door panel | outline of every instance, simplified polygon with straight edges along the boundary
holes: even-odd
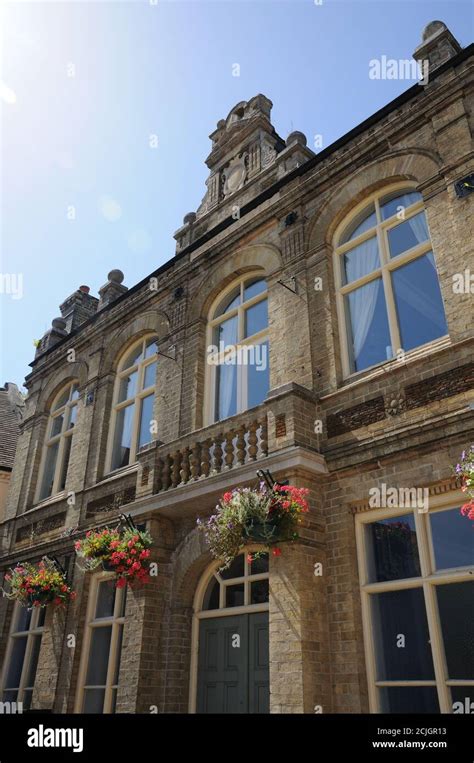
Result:
[[[268,613],[256,613],[250,615],[228,616],[200,620],[197,713],[269,713],[269,655],[268,632]]]
[[[249,623],[249,713],[269,713],[269,633],[268,612],[248,615]]]

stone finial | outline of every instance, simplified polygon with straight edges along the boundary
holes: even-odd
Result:
[[[194,212],[189,212],[184,216],[183,220],[183,224],[186,225],[190,225],[194,223],[196,219],[196,213]]]
[[[292,131],[288,136],[286,140],[286,146],[288,147],[296,144],[305,147],[307,144],[307,139],[303,132],[297,131]]]
[[[43,337],[37,347],[35,355],[35,358],[49,349],[69,334],[67,330],[66,331],[67,321],[62,317],[57,317],[52,320],[52,327]]]
[[[422,42],[415,50],[413,56],[415,60],[419,62],[423,69],[428,65],[428,79],[432,72],[461,51],[461,46],[445,24],[442,21],[434,20],[425,27],[422,34]]]
[[[59,332],[64,331],[62,332],[67,333],[66,330],[66,324],[67,326],[66,320],[62,317],[57,317],[52,320],[52,328]]]
[[[107,277],[108,279],[107,283],[99,289],[99,293],[100,297],[98,305],[98,311],[102,310],[107,305],[113,302],[128,290],[128,287],[123,285],[124,275],[120,269],[114,269],[109,272]]]

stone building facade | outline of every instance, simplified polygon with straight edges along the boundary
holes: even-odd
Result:
[[[238,104],[213,132],[206,194],[196,213],[188,213],[176,235],[176,256],[141,282],[127,290],[121,271],[112,271],[97,300],[83,285],[67,299],[38,349],[26,382],[28,394],[4,521],[0,525],[1,575],[14,563],[56,555],[78,596],[65,610],[26,614],[4,597],[0,602],[0,659],[4,699],[55,712],[199,712],[346,713],[416,711],[452,712],[453,703],[473,691],[474,657],[463,614],[473,599],[472,556],[467,520],[458,515],[463,496],[451,469],[473,432],[472,280],[474,227],[473,162],[473,48],[462,49],[441,21],[427,26],[414,57],[430,62],[428,83],[414,86],[334,144],[315,154],[299,131],[282,140],[270,122],[271,103],[263,94]],[[249,565],[244,554],[222,578],[196,526],[196,517],[209,515],[224,490],[257,484],[257,468],[310,490],[310,507],[296,544],[285,544],[280,555]],[[109,573],[84,572],[75,561],[74,541],[89,529],[113,524],[122,512],[150,528],[159,575],[141,589],[114,592]],[[224,364],[225,346],[218,366],[208,362],[213,338],[260,349],[268,363]],[[238,650],[228,646],[235,632],[242,638]],[[385,500],[392,489],[398,490],[398,502]],[[147,421],[156,422],[156,430],[147,438]]]

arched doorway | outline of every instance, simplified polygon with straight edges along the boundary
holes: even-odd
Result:
[[[191,699],[191,710],[200,713],[269,713],[269,585],[268,554],[250,560],[247,554],[240,554],[228,569],[220,571],[216,564],[204,575],[196,593],[193,638],[193,675]]]

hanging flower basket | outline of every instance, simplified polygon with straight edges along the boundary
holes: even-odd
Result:
[[[83,559],[86,569],[93,570],[101,567],[105,570],[114,572],[118,578],[116,584],[119,589],[126,585],[133,586],[149,582],[150,578],[149,567],[150,547],[152,543],[152,538],[148,531],[139,530],[135,528],[128,527],[124,530],[105,528],[99,531],[89,531],[83,540],[77,541],[75,545],[76,554]]]
[[[262,482],[258,489],[244,488],[225,493],[216,507],[216,511],[207,521],[197,520],[198,526],[204,533],[212,555],[223,562],[222,569],[227,568],[247,544],[252,542],[260,544],[267,550],[272,550],[275,556],[281,554],[276,544],[296,540],[298,536],[298,525],[301,520],[301,514],[309,511],[306,499],[308,489],[275,484],[271,490]]]
[[[461,514],[469,519],[474,521],[474,445],[471,445],[469,450],[462,452],[460,461],[455,468],[455,472],[462,480],[461,490],[468,495],[470,500],[460,508]]]
[[[44,557],[39,564],[23,563],[17,564],[5,577],[10,586],[10,590],[3,593],[10,599],[15,600],[27,608],[38,607],[44,607],[50,604],[56,607],[65,607],[69,600],[75,600],[76,594],[68,585],[64,574],[51,559]]]

